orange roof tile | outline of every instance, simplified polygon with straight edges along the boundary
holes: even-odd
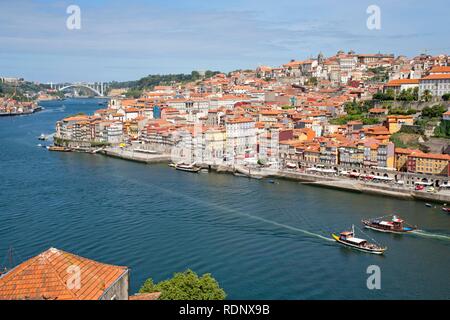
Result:
[[[11,270],[0,278],[0,299],[7,300],[38,299],[67,300],[98,300],[109,287],[118,279],[128,271],[127,267],[116,266],[101,263],[53,248],[51,248],[46,251],[22,263]],[[69,289],[68,283],[72,274],[68,268],[72,266],[79,266],[81,273],[81,284],[79,288]]]
[[[129,300],[159,300],[157,299],[161,296],[161,292],[152,292],[154,293],[149,293],[137,294],[129,297]]]
[[[432,67],[432,69],[428,72],[433,73],[450,73],[450,66],[434,66],[436,67]]]
[[[446,79],[450,79],[450,73],[447,73],[443,74],[432,74],[421,79],[419,80],[437,80]]]
[[[395,80],[392,80],[388,82],[385,86],[399,86],[403,84],[419,84],[419,79],[399,79]]]

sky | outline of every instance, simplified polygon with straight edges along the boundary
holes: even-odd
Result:
[[[218,70],[226,72],[238,69],[255,68],[260,65],[280,66],[292,59],[299,60],[317,56],[320,51],[326,56],[334,55],[340,49],[347,51],[353,50],[359,53],[391,53],[412,57],[421,53],[438,54],[450,54],[450,24],[448,20],[449,0],[340,0],[146,0],[68,0],[0,0],[0,77],[22,77],[28,80],[43,82],[118,81],[134,80],[150,74],[189,73],[193,70]],[[369,30],[367,26],[367,8],[371,5],[377,5],[380,9],[381,29]],[[73,30],[67,29],[66,22],[70,15],[66,11],[69,5],[77,5],[80,9],[81,28]]]

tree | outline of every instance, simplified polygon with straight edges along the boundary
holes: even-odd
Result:
[[[435,128],[434,135],[437,137],[450,137],[450,121],[442,120],[444,121],[441,121],[440,125]]]
[[[417,101],[418,99],[418,87],[417,87],[413,89],[411,88],[409,88],[405,90],[402,90],[397,98],[397,100],[404,101]]]
[[[141,90],[134,88],[133,89],[129,89],[125,94],[126,97],[128,98],[132,98],[136,99],[140,97],[142,94],[142,90]]]
[[[307,81],[307,85],[312,86],[317,86],[318,82],[318,79],[315,77],[310,77]]]
[[[192,71],[191,73],[191,77],[193,81],[195,81],[201,79],[201,76],[199,72],[197,71]]]
[[[431,101],[432,97],[430,90],[426,89],[428,90],[425,90],[422,96],[422,100],[426,102],[427,102]]]
[[[376,100],[383,100],[381,101],[390,100],[394,100],[395,98],[395,92],[393,89],[389,88],[389,90],[388,88],[384,94],[382,91],[379,91],[373,95],[373,99]]]
[[[444,101],[449,101],[450,99],[450,93],[447,93],[443,95],[442,98]]]
[[[154,284],[153,280],[150,278],[146,280],[141,288],[140,287],[139,293],[144,293],[161,292],[160,300],[223,300],[226,298],[226,294],[215,279],[209,274],[205,274],[200,277],[194,272],[189,269],[184,272],[174,274],[173,278]]]
[[[422,117],[427,118],[435,118],[442,117],[442,114],[448,110],[442,105],[438,104],[431,107],[425,107],[422,111]]]
[[[344,109],[347,114],[350,115],[360,115],[364,113],[367,113],[371,106],[367,103],[359,103],[355,101],[351,102],[347,102],[344,106]]]
[[[207,70],[205,73],[205,78],[210,78],[216,75],[222,73],[219,71],[215,71]]]

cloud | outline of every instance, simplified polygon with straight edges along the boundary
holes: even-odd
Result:
[[[10,57],[8,65],[16,67],[18,75],[37,78],[57,77],[62,80],[99,77],[95,80],[131,79],[150,73],[173,72],[188,72],[193,69],[220,69],[226,71],[237,68],[252,67],[259,63],[278,65],[292,58],[305,58],[322,51],[326,54],[332,54],[341,49],[363,50],[372,52],[383,51],[393,52],[406,51],[411,54],[425,46],[442,47],[437,41],[438,37],[448,37],[449,26],[442,25],[438,28],[417,28],[411,22],[418,13],[412,3],[405,9],[399,8],[397,4],[381,1],[383,17],[382,31],[372,33],[365,26],[367,4],[363,1],[348,1],[344,7],[331,1],[300,2],[281,0],[277,1],[231,0],[226,3],[187,0],[166,2],[158,1],[97,1],[93,2],[82,0],[74,1],[81,6],[82,29],[73,31],[66,29],[66,8],[72,2],[64,1],[34,1],[18,0],[1,6],[8,9],[0,10],[0,57]],[[409,12],[409,17],[395,16],[399,9]]]

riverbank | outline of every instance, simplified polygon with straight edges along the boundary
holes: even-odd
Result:
[[[450,192],[446,191],[442,191],[438,193],[432,193],[424,191],[416,191],[405,187],[380,183],[365,182],[358,180],[351,180],[347,178],[339,177],[320,176],[296,172],[282,171],[277,171],[279,172],[271,177],[278,178],[278,177],[286,179],[301,181],[309,185],[347,191],[384,196],[393,197],[405,200],[416,200],[441,203],[450,203]]]
[[[450,296],[442,281],[448,274],[448,240],[416,235],[400,236],[366,231],[370,236],[389,248],[385,257],[363,254],[310,234],[316,233],[327,238],[333,233],[342,231],[364,219],[396,213],[409,222],[432,234],[449,234],[450,217],[438,207],[428,208],[418,201],[401,201],[393,197],[381,198],[353,192],[340,192],[281,179],[272,184],[268,181],[234,177],[230,174],[192,174],[174,170],[165,164],[145,165],[99,155],[71,153],[52,153],[36,146],[40,133],[53,132],[55,122],[68,115],[83,112],[92,114],[98,107],[96,100],[88,102],[69,100],[43,103],[47,111],[31,117],[3,118],[0,127],[2,173],[2,186],[9,191],[0,193],[2,203],[0,252],[7,253],[11,244],[22,257],[30,257],[53,246],[99,261],[118,263],[131,267],[130,291],[135,293],[149,276],[158,281],[170,278],[173,272],[191,269],[200,274],[211,272],[232,299],[441,299]],[[380,263],[383,271],[383,290],[367,291],[365,271],[368,265]],[[274,284],[266,279],[275,279],[279,286],[274,291]],[[336,266],[346,266],[340,269],[336,278]]]
[[[424,191],[416,191],[408,188],[380,183],[365,182],[358,180],[351,180],[347,178],[315,175],[288,170],[259,169],[251,169],[241,166],[233,166],[217,165],[199,164],[200,167],[221,173],[244,175],[250,178],[260,179],[267,178],[292,180],[301,182],[307,185],[338,190],[384,196],[396,198],[404,200],[414,200],[441,203],[450,203],[450,192],[446,191],[442,191],[437,193],[432,193]],[[169,163],[171,159],[170,155],[160,154],[149,154],[141,153],[124,149],[112,148],[108,148],[98,152],[106,156],[132,161],[149,164],[156,163]]]
[[[106,148],[98,152],[108,157],[118,158],[126,160],[149,164],[156,163],[168,163],[170,160],[170,155],[160,154],[152,154],[140,153],[136,151],[132,151],[124,149],[116,148]]]
[[[13,116],[17,116],[30,115],[38,112],[43,110],[43,108],[39,106],[33,109],[34,110],[19,112],[0,112],[0,117]]]

